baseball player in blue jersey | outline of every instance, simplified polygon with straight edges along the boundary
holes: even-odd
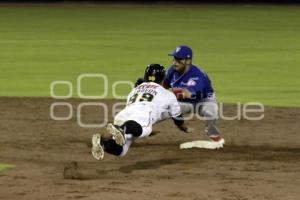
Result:
[[[168,69],[166,77],[164,81],[164,88],[171,88],[180,103],[181,110],[183,114],[193,112],[200,114],[206,122],[206,126],[205,131],[207,135],[212,141],[218,143],[221,148],[225,142],[219,131],[217,127],[218,113],[218,106],[213,88],[210,80],[207,74],[200,68],[192,64],[193,53],[191,48],[187,46],[183,45],[178,47],[169,55],[173,57],[173,62],[169,69]]]

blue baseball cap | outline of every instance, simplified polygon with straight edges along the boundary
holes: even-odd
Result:
[[[183,59],[191,59],[193,55],[192,50],[191,48],[185,45],[180,45],[182,46],[177,46],[173,53],[167,55],[172,56],[176,58]]]

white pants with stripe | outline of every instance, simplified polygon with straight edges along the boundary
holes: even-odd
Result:
[[[131,120],[135,121],[142,126],[142,134],[138,138],[146,137],[150,135],[152,131],[152,125],[151,109],[149,105],[138,104],[134,104],[132,105],[127,107],[121,111],[115,116],[114,121],[114,125],[121,126],[127,121]],[[130,134],[125,134],[125,138],[126,142],[123,146],[123,150],[120,156],[125,156],[128,151],[130,146],[136,138],[134,137]]]

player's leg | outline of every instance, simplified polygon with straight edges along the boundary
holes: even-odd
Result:
[[[127,153],[129,149],[129,148],[133,142],[134,141],[134,137],[132,135],[126,134],[125,137],[126,141],[124,145],[122,147],[122,151],[119,156],[125,156]]]
[[[122,153],[123,149],[123,147],[117,144],[114,139],[102,137],[101,136],[98,132],[97,134],[94,134],[92,138],[92,154],[95,159],[100,160],[104,158],[104,152],[106,152],[110,154],[118,156]]]
[[[101,137],[101,135],[99,134],[94,134],[92,140],[92,154],[95,159],[99,160],[104,158],[104,152],[108,153],[112,155],[119,156],[124,156],[128,152],[129,148],[132,143],[134,139],[132,135],[128,134],[125,135],[125,143],[124,145],[120,145],[116,143],[116,142],[112,137],[108,138]]]
[[[102,142],[101,143],[102,146],[104,151],[107,153],[117,156],[121,155],[121,154],[123,150],[123,146],[117,144],[115,140],[113,139],[108,139],[110,140],[105,140]]]
[[[141,126],[140,124],[133,120],[128,120],[130,121],[126,121],[122,127],[124,131],[125,140],[126,140],[125,144],[121,147],[123,147],[121,154],[118,156],[124,156],[126,155],[128,151],[130,146],[136,138],[140,138],[145,137],[150,135],[152,131],[152,125],[146,126]]]
[[[132,134],[137,137],[142,134],[141,125],[131,119],[135,112],[134,107],[127,107],[120,112],[115,116],[113,124],[109,123],[107,126],[107,133],[112,136],[112,139],[114,139],[118,145],[123,146],[125,143],[125,135],[128,130]]]
[[[212,141],[216,141],[218,142],[225,143],[225,141],[222,136],[218,128],[217,129],[218,115],[218,105],[216,101],[212,100],[204,100],[200,105],[198,109],[200,115],[203,116],[203,117],[206,122],[205,132]]]
[[[152,128],[151,126],[146,127],[142,127],[140,124],[135,121],[131,120],[127,121],[121,126],[120,127],[113,125],[116,129],[121,130],[120,132],[122,133],[125,139],[125,143],[123,145],[119,145],[113,137],[109,139],[105,140],[105,138],[101,143],[102,148],[103,146],[103,151],[116,156],[125,156],[127,153],[129,149],[135,138],[139,138],[144,137],[150,135]]]
[[[182,114],[194,113],[194,105],[191,103],[179,102],[180,107]]]
[[[129,120],[125,122],[121,127],[124,131],[125,134],[130,134],[134,136],[135,137],[140,137],[142,135],[143,131],[143,129],[141,125],[137,122],[133,120]]]
[[[142,126],[141,124],[134,120],[128,120],[130,121],[126,121],[122,127],[123,127],[125,135],[126,134],[127,136],[127,134],[131,135],[135,138],[141,138],[146,137],[150,135],[152,131],[152,125],[151,121],[150,121],[148,126]]]
[[[117,114],[114,120],[114,125],[120,127],[120,129],[124,131],[123,132],[125,135],[130,134],[135,138],[139,138],[146,137],[150,135],[152,130],[152,124],[151,107],[147,105],[135,105],[137,106],[132,106],[124,110]]]
[[[117,144],[121,146],[123,146],[125,143],[126,142],[124,134],[124,129],[120,126],[115,125],[111,123],[110,122],[107,126],[107,130],[106,134],[110,135],[111,136],[111,140],[112,138],[116,143]]]
[[[118,156],[124,156],[128,151],[130,146],[135,138],[145,137],[151,134],[152,128],[151,117],[150,112],[144,113],[137,112],[142,109],[126,108],[118,113],[114,119],[114,123],[112,125],[111,123],[107,125],[107,131],[96,137],[93,136],[93,145],[92,152],[93,156],[97,159],[102,159],[104,155],[104,151],[110,154]],[[145,126],[146,123],[149,126]],[[146,110],[145,108],[141,110]]]
[[[99,133],[92,135],[92,147],[91,151],[94,158],[98,160],[103,159],[104,155],[104,151],[103,147],[101,143],[101,135]]]
[[[131,135],[125,135],[125,139],[126,141],[124,145],[118,145],[114,139],[110,139],[101,141],[100,147],[103,152],[102,154],[104,155],[104,151],[112,155],[118,156],[122,156],[126,155],[134,139],[133,138]],[[105,156],[103,156],[99,159],[101,159]],[[93,156],[97,159],[94,155],[93,153]]]
[[[98,160],[103,159],[104,155],[104,151],[110,154],[118,156],[122,154],[123,150],[123,146],[126,144],[126,140],[122,133],[118,128],[111,123],[107,125],[106,130],[107,131],[104,131],[100,134],[94,134],[92,138],[92,146],[93,144],[92,150],[92,154],[94,158]],[[123,123],[126,119],[123,117],[126,116],[126,110],[124,109],[114,118],[122,122]],[[130,147],[127,147],[127,151],[128,149]]]
[[[108,142],[104,142],[104,151],[114,155],[121,156],[125,156],[128,151],[130,146],[135,138],[139,138],[144,137],[150,135],[152,128],[152,124],[150,112],[146,111],[150,108],[143,107],[143,109],[137,108],[133,107],[126,108],[117,114],[115,118],[113,124],[108,124],[107,128],[108,136],[110,133],[111,138]],[[141,110],[144,111],[145,112],[141,112]]]
[[[133,120],[127,120],[129,121],[125,121],[123,125],[119,126],[118,125],[108,124],[107,128],[108,132],[112,135],[111,139],[108,140],[103,142],[104,150],[108,153],[118,156],[122,156],[126,155],[127,152],[134,139],[135,138],[140,137],[143,133],[143,129],[141,125],[135,121]]]
[[[139,137],[143,135],[143,132],[145,132],[140,124],[134,120],[127,120],[129,121],[125,121],[121,126],[114,124],[108,124],[107,127],[107,131],[110,135],[111,134],[113,140],[119,145],[124,145],[126,141],[125,140],[125,135],[128,134],[132,135],[134,137]]]

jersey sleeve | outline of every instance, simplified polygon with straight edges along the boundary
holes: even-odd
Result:
[[[181,115],[181,109],[179,104],[174,94],[170,92],[169,103],[169,113],[170,117],[176,117],[180,115]]]

